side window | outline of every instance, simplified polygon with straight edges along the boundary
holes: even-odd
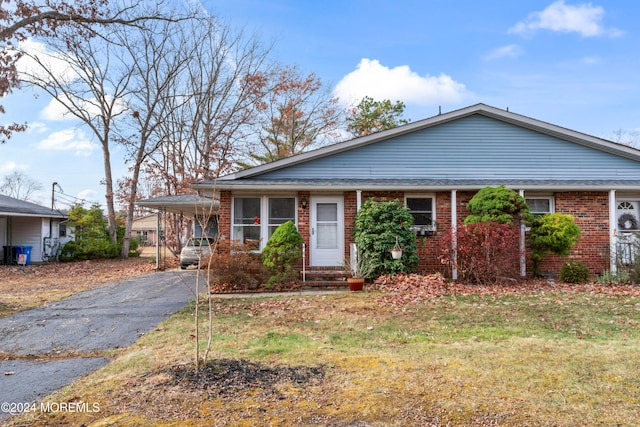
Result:
[[[434,206],[434,197],[417,197],[406,197],[406,204],[410,211],[414,219],[414,228],[431,230],[435,223]]]
[[[531,213],[535,216],[541,216],[547,214],[554,213],[553,197],[533,197],[531,198],[524,198],[527,204]]]

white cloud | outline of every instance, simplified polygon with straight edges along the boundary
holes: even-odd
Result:
[[[443,74],[436,76],[420,76],[406,65],[391,68],[381,65],[379,61],[363,58],[355,70],[343,77],[334,90],[334,94],[344,102],[350,105],[358,103],[363,97],[368,96],[376,100],[388,99],[394,102],[399,100],[408,105],[411,104],[420,106],[433,105],[440,103],[457,103],[469,96],[464,84],[454,81],[450,76]]]
[[[40,112],[40,118],[44,120],[55,121],[70,120],[77,118],[68,112],[67,108],[54,98],[52,98],[45,108]]]
[[[79,199],[86,200],[94,200],[98,198],[99,196],[97,192],[93,190],[89,189],[86,189],[79,192],[76,197]]]
[[[8,174],[13,172],[15,171],[28,169],[26,165],[20,165],[13,161],[5,161],[1,163],[0,164],[0,174]]]
[[[38,144],[38,148],[42,150],[67,151],[75,150],[75,155],[86,157],[90,155],[94,150],[98,149],[98,146],[92,143],[81,130],[65,129],[51,134],[45,139]]]
[[[75,72],[63,58],[49,51],[43,43],[37,42],[32,39],[27,39],[19,43],[20,50],[24,51],[26,54],[17,61],[17,68],[20,73],[29,75],[33,75],[40,79],[48,79],[48,73],[43,70],[41,66],[45,66],[54,75],[58,78],[65,81],[70,81],[78,77]],[[37,57],[41,65],[32,57]]]
[[[575,5],[569,5],[565,4],[564,0],[558,0],[539,12],[533,12],[523,21],[519,22],[507,31],[511,34],[518,34],[526,36],[531,34],[536,31],[542,29],[557,32],[576,32],[585,37],[603,36],[616,37],[622,35],[622,31],[614,28],[605,28],[601,22],[605,13],[604,8],[587,3]]]
[[[500,47],[493,50],[483,58],[486,60],[492,60],[504,58],[515,58],[519,56],[524,52],[522,48],[515,44],[511,44],[506,46]]]
[[[31,121],[33,122],[29,122],[27,131],[30,133],[36,133],[40,134],[46,132],[48,129],[45,123],[37,121]]]

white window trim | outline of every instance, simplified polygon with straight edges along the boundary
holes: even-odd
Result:
[[[297,196],[289,194],[279,194],[259,195],[243,194],[241,195],[233,196],[231,202],[231,216],[230,221],[231,225],[230,236],[232,241],[236,240],[235,237],[234,227],[235,211],[235,198],[256,198],[260,199],[260,243],[257,252],[262,251],[268,239],[268,230],[270,225],[269,220],[269,199],[274,198],[294,198],[294,220],[297,229],[298,227],[298,211],[297,207],[299,202]]]

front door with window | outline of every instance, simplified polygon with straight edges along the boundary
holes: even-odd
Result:
[[[341,197],[317,196],[312,198],[311,202],[310,247],[310,266],[339,266],[343,264],[344,252],[344,229],[343,198]]]
[[[633,200],[626,201],[618,201],[616,212],[618,239],[616,251],[617,255],[617,261],[627,265],[635,263],[638,252],[639,242],[636,234],[640,232],[640,211],[639,213],[640,202]]]

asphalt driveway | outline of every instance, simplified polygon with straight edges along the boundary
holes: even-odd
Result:
[[[10,410],[20,409],[24,403],[38,402],[46,395],[107,364],[109,359],[92,356],[105,350],[129,346],[146,333],[155,328],[157,324],[184,307],[193,298],[198,270],[157,272],[101,286],[75,295],[60,301],[0,319],[0,353],[9,355],[8,360],[0,361],[0,423],[10,417]]]

